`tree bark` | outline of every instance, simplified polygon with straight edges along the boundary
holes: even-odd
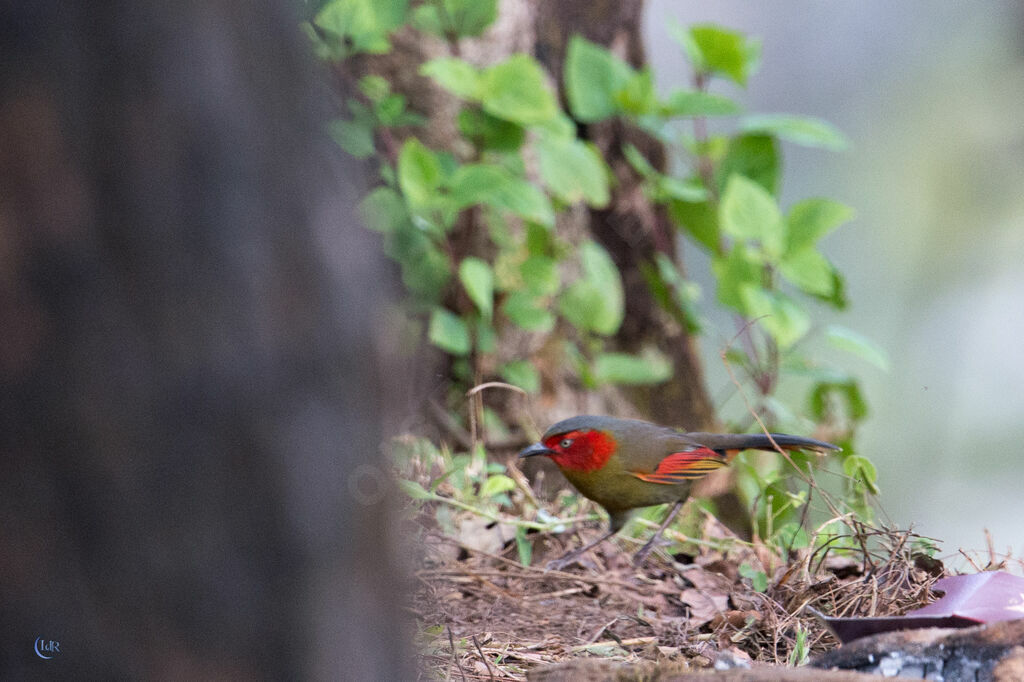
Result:
[[[384,287],[374,239],[356,224],[350,208],[362,193],[359,168],[340,166],[322,132],[325,120],[312,104],[323,100],[291,2],[202,0],[95,3],[44,1],[4,5],[5,38],[0,43],[0,255],[0,328],[0,548],[0,677],[290,679],[411,679],[396,585],[397,538],[390,522],[391,486],[379,454],[383,381],[372,330]]]
[[[626,315],[615,341],[625,351],[635,351],[653,344],[673,360],[674,375],[667,383],[632,390],[629,394],[640,412],[655,421],[695,430],[713,430],[716,426],[716,416],[706,388],[695,339],[657,307],[640,268],[651,263],[658,252],[680,265],[678,237],[664,207],[653,205],[644,195],[638,178],[621,151],[628,142],[634,145],[663,173],[669,160],[664,145],[644,132],[618,119],[581,127],[582,134],[599,148],[615,176],[616,184],[611,203],[606,209],[590,209],[589,230],[613,257],[624,280]],[[646,62],[641,32],[643,0],[604,1],[598,2],[538,2],[537,39],[536,53],[551,73],[561,76],[568,42],[574,34],[606,47],[637,69]]]

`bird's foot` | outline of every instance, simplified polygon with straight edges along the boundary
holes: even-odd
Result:
[[[633,555],[633,559],[632,560],[633,566],[638,568],[642,566],[646,560],[648,556],[658,543],[659,536],[655,535]]]
[[[577,563],[581,555],[575,552],[570,552],[569,554],[554,560],[548,562],[545,566],[545,570],[550,571],[561,571],[575,563]]]
[[[561,571],[565,569],[571,562],[566,562],[558,559],[547,562],[545,565],[545,571]]]

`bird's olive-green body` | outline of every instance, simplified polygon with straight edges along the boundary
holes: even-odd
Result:
[[[600,416],[578,416],[557,423],[547,430],[540,442],[524,450],[520,456],[543,454],[554,460],[563,474],[580,493],[605,508],[609,514],[612,531],[620,529],[629,518],[631,509],[681,501],[689,497],[694,481],[712,469],[727,463],[726,452],[748,449],[774,449],[775,445],[790,449],[835,450],[836,446],[816,440],[781,434],[741,434],[687,433],[643,421]],[[701,466],[696,467],[692,476],[682,467],[665,476],[662,472],[667,458],[678,453],[706,453]],[[662,481],[644,480],[643,476]]]

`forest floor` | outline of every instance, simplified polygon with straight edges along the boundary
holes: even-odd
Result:
[[[621,662],[660,661],[678,670],[712,667],[719,660],[795,666],[839,643],[808,607],[831,616],[895,616],[933,601],[930,586],[946,572],[940,563],[911,551],[911,533],[865,529],[857,550],[793,551],[784,560],[767,547],[740,541],[710,515],[706,515],[695,555],[654,552],[640,569],[630,563],[635,540],[625,537],[602,543],[577,564],[561,571],[544,570],[545,563],[600,532],[593,526],[559,534],[533,533],[531,566],[523,565],[513,537],[490,552],[482,551],[437,529],[430,503],[422,507],[413,522],[422,541],[412,611],[417,620],[421,675],[425,679],[478,680],[521,680],[541,666],[589,657]],[[498,524],[483,524],[479,528],[497,533]]]

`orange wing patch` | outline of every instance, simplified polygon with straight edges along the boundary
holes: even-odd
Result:
[[[700,448],[690,451],[672,453],[660,462],[653,473],[643,473],[629,472],[637,478],[648,482],[671,485],[700,478],[717,469],[726,465],[728,461],[715,451],[708,448]]]

